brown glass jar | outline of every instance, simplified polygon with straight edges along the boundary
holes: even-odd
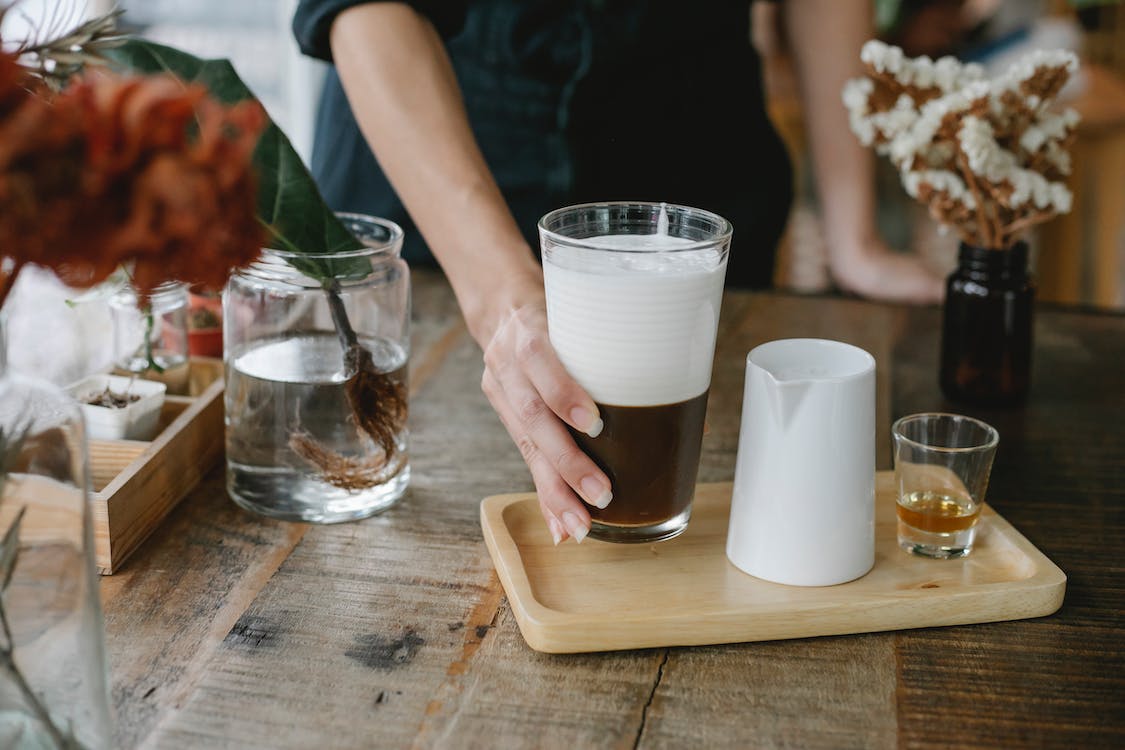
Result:
[[[1035,285],[1027,270],[1028,250],[1027,244],[1021,241],[1008,250],[991,250],[961,243],[958,268],[947,279],[941,352],[940,385],[946,396],[954,401],[981,406],[1013,406],[1024,402],[1029,389]]]

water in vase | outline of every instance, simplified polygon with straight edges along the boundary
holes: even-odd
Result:
[[[331,522],[361,518],[391,507],[404,493],[410,477],[405,424],[395,432],[395,450],[387,453],[357,426],[346,389],[351,374],[345,371],[342,345],[334,332],[307,332],[257,340],[250,345],[227,353],[226,376],[227,489],[238,505],[270,516],[292,520]],[[376,369],[391,384],[405,390],[407,373],[407,354],[403,347],[384,338],[360,337],[360,344],[372,353]]]

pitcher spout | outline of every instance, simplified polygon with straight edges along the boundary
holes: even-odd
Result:
[[[767,369],[766,373],[768,388],[771,393],[771,405],[775,424],[783,431],[788,430],[794,421],[814,382],[807,379],[782,379]]]
[[[825,388],[834,389],[842,384],[874,374],[875,360],[866,351],[845,343],[819,339],[787,339],[762,344],[748,354],[748,365],[753,367],[759,385],[775,428],[781,431],[790,431],[798,421],[803,421],[802,415],[808,404],[819,401],[815,394]]]

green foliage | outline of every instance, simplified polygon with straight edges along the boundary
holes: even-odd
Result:
[[[258,200],[258,217],[270,232],[269,247],[302,255],[289,261],[300,271],[322,282],[364,275],[370,270],[369,263],[361,259],[344,260],[315,257],[363,248],[323,200],[313,178],[285,135],[271,119],[259,140],[252,157],[259,179]],[[140,39],[132,39],[104,53],[113,63],[128,72],[147,74],[168,73],[185,82],[202,84],[220,102],[230,104],[255,98],[228,60],[204,60],[179,50]]]
[[[19,512],[0,542],[0,592],[5,591],[9,586],[18,558],[20,527],[26,506],[20,508]]]
[[[875,27],[880,34],[886,33],[894,27],[898,20],[901,0],[875,0],[873,5]]]

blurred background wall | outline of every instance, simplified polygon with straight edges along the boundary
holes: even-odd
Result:
[[[1077,108],[1084,118],[1074,150],[1075,211],[1046,225],[1032,239],[1042,299],[1125,310],[1125,7],[1117,0],[875,0],[874,17],[881,38],[904,47],[909,54],[952,54],[997,68],[1033,47],[1069,47],[1080,53],[1084,67],[1063,95],[1061,105]],[[127,29],[205,57],[225,57],[231,61],[306,159],[311,150],[313,121],[323,66],[299,55],[288,28],[296,0],[118,0]],[[88,372],[108,368],[110,326],[103,299],[81,302],[81,315],[65,303],[77,296],[44,272],[27,269],[8,303],[12,367],[66,383]],[[799,194],[780,253],[776,286],[804,293],[831,293],[804,139],[800,101],[774,3],[753,4],[755,42],[764,57],[770,113],[793,152]],[[905,196],[894,169],[880,160],[880,225],[886,237],[905,252],[920,252],[938,271],[954,266],[956,240],[940,233],[922,209]],[[53,22],[60,25],[108,10],[115,0],[21,0],[4,21],[3,37],[12,41]]]
[[[1125,8],[1119,0],[875,0],[875,22],[880,38],[902,47],[908,55],[937,57],[948,54],[983,64],[992,74],[1000,71],[1021,55],[1035,48],[1068,48],[1078,53],[1083,65],[1059,97],[1058,106],[1075,108],[1083,117],[1073,149],[1074,172],[1069,182],[1075,197],[1073,212],[1050,222],[1029,237],[1042,300],[1125,310]],[[831,291],[805,140],[800,99],[777,6],[760,2],[753,7],[755,43],[764,59],[770,113],[794,155],[798,196],[779,254],[776,286],[807,293]],[[923,209],[905,195],[894,169],[881,157],[878,168],[880,230],[900,250],[919,253],[936,269],[945,273],[955,265],[957,241],[952,234],[942,234]]]

